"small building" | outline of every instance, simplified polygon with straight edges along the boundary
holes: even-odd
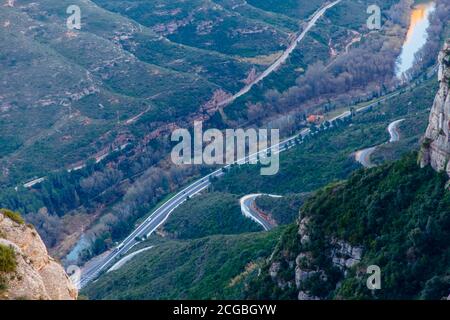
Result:
[[[311,124],[318,124],[322,122],[324,118],[324,116],[322,115],[309,115],[307,118],[307,122]]]

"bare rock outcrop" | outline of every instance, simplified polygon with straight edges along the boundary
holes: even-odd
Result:
[[[53,300],[72,300],[77,299],[78,293],[75,287],[61,265],[48,255],[47,249],[39,235],[34,228],[16,219],[12,218],[5,210],[0,209],[0,245],[4,248],[10,248],[14,251],[15,270],[11,272],[0,272],[0,276],[3,280],[4,286],[0,292],[0,300],[5,299]]]
[[[420,156],[420,162],[422,167],[430,164],[436,171],[446,171],[450,177],[450,165],[449,161],[450,157],[450,97],[449,93],[450,81],[450,40],[447,41],[439,56],[438,78],[440,86],[430,113],[429,124],[422,142],[422,146]]]
[[[333,249],[331,251],[331,255],[332,261],[334,265],[342,270],[347,269],[352,267],[361,261],[362,254],[363,250],[361,247],[354,247],[350,245],[350,244],[346,242],[341,240],[333,239],[331,243],[333,245]]]

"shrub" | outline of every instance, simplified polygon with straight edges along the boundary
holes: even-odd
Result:
[[[10,219],[19,224],[24,224],[25,222],[24,220],[19,213],[11,211],[12,210],[4,209],[0,209],[0,213],[1,213]]]
[[[10,247],[3,245],[0,244],[0,272],[10,273],[15,271],[17,265],[14,250]]]
[[[0,293],[1,293],[7,289],[7,285],[6,280],[3,276],[0,275]]]

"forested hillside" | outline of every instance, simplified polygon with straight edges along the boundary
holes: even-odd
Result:
[[[138,258],[144,269],[134,261],[135,272],[127,265],[88,288],[89,296],[94,298],[251,297],[244,289],[261,269],[273,274],[278,268],[286,279],[275,277],[275,287],[266,281],[267,288],[255,281],[255,296],[294,297],[294,293],[286,289],[293,260],[265,266],[282,231],[289,240],[300,207],[311,197],[305,209],[321,196],[316,191],[331,183],[342,187],[367,173],[351,174],[362,167],[354,155],[364,149],[376,146],[375,152],[367,158],[375,165],[397,160],[406,153],[418,148],[435,92],[435,59],[442,41],[449,33],[450,2],[446,0],[436,1],[430,18],[426,44],[416,52],[414,66],[400,79],[396,74],[400,56],[409,37],[409,27],[415,25],[411,15],[419,0],[246,0],[4,0],[0,5],[0,149],[0,206],[20,212],[27,223],[33,224],[52,254],[66,265],[82,265],[119,251],[123,240],[144,221],[160,218],[151,229],[154,235],[143,234],[151,228],[141,228],[139,236],[132,236],[134,250],[150,244],[156,247]],[[259,165],[232,165],[223,169],[224,176],[210,178],[211,185],[193,197],[182,197],[183,189],[220,167],[209,165],[175,165],[169,156],[176,142],[170,140],[171,132],[180,128],[191,130],[194,121],[202,121],[204,129],[279,128],[281,139],[296,137],[280,155],[280,172],[273,176],[260,176]],[[312,279],[328,276],[326,287],[296,288],[304,297],[344,297],[349,284],[336,269],[318,269]],[[260,226],[242,215],[239,200],[243,196],[256,193],[275,194],[282,198],[259,197],[254,204],[274,223],[275,231],[262,234]],[[367,23],[368,6],[376,4],[381,9],[381,27],[372,30]],[[71,29],[67,26],[68,6],[80,7],[81,29]],[[187,202],[176,204],[162,216],[152,214],[178,195]],[[389,143],[388,125],[402,119],[398,128],[399,142]],[[391,172],[396,165],[392,164],[368,172]],[[421,297],[418,284],[408,297]],[[331,286],[341,282],[345,286],[338,292]],[[401,167],[411,168],[410,160],[403,160]],[[366,228],[365,220],[350,227]],[[359,199],[367,206],[375,199]],[[186,282],[179,281],[183,272],[187,273]],[[355,291],[354,299],[364,296],[360,291]],[[122,257],[120,251],[110,262]],[[376,176],[381,185],[385,176]],[[337,210],[335,218],[344,219]]]
[[[450,291],[450,191],[446,187],[448,179],[446,173],[436,173],[430,166],[422,169],[417,165],[417,153],[411,153],[399,161],[372,169],[358,171],[346,181],[330,185],[320,190],[301,208],[298,224],[292,225],[282,236],[275,253],[265,266],[260,276],[251,284],[247,293],[248,298],[269,299],[429,299],[446,298]],[[366,285],[367,268],[373,264],[381,268],[381,290],[369,290]]]

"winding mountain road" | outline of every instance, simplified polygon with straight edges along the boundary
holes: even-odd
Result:
[[[103,272],[116,262],[117,259],[120,258],[132,249],[144,237],[148,237],[165,222],[172,212],[189,198],[198,194],[210,186],[210,178],[224,176],[223,168],[219,169],[194,182],[179,192],[163,204],[157,209],[136,228],[121,244],[94,263],[89,264],[89,267],[83,268],[80,279],[74,283],[78,288],[82,288],[99,276]],[[308,127],[296,135],[286,139],[280,143],[236,161],[235,163],[240,165],[248,163],[253,160],[258,159],[259,155],[265,155],[270,150],[274,155],[290,149],[294,146],[293,142],[299,137],[303,137],[307,136],[312,132]],[[377,101],[366,106],[358,108],[355,113],[363,113],[379,103]],[[331,122],[338,119],[343,119],[351,116],[350,111],[346,111],[341,114],[327,121]],[[396,125],[393,125],[390,132],[395,132]],[[397,95],[392,95],[379,101],[383,101]],[[227,164],[224,168],[225,170],[232,166]],[[402,121],[398,119],[397,123]]]
[[[370,168],[375,166],[370,160],[370,158],[374,151],[380,146],[385,144],[398,142],[400,139],[400,135],[398,131],[398,125],[406,119],[399,119],[401,120],[392,121],[394,122],[390,123],[387,129],[390,135],[390,140],[380,145],[360,150],[356,151],[355,154],[355,160],[360,163],[360,164],[366,168]]]
[[[405,121],[405,119],[399,119],[401,120],[397,120],[389,124],[388,129],[389,135],[390,133],[390,138],[389,143],[391,143],[398,142],[400,139],[400,135],[398,131],[398,127],[401,122]]]
[[[260,213],[256,209],[255,199],[263,195],[264,194],[251,194],[243,197],[240,200],[241,211],[243,215],[251,219],[263,227],[265,231],[271,230],[274,226],[268,221],[262,217]],[[270,195],[266,195],[275,198],[279,198],[282,196]]]

